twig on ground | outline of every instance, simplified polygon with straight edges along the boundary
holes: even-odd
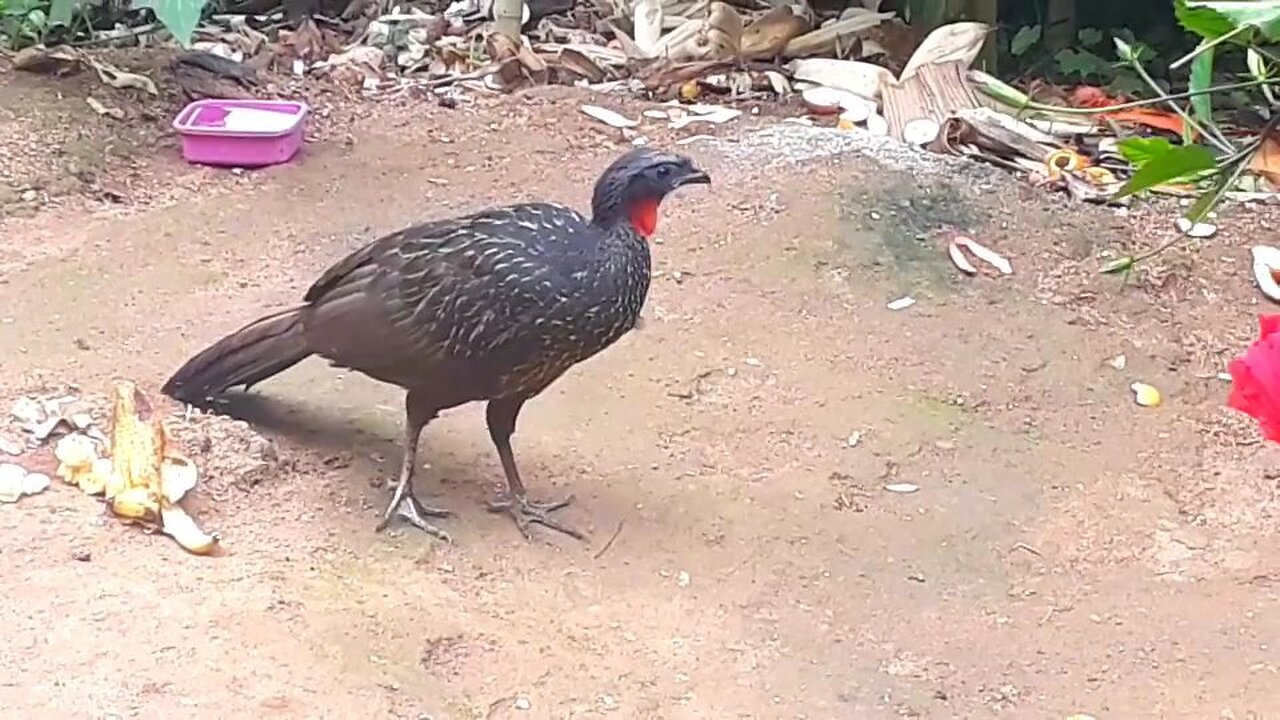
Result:
[[[625,520],[619,520],[615,530],[611,536],[601,549],[594,554],[593,559],[600,559],[611,547],[623,529]]]

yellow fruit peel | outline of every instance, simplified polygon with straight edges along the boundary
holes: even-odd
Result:
[[[111,511],[117,516],[128,519],[154,523],[159,519],[160,511],[160,505],[148,488],[131,488],[116,495],[108,501]]]
[[[174,453],[164,456],[160,469],[161,489],[164,498],[170,503],[179,503],[195,485],[198,479],[198,471],[194,463],[184,456]]]
[[[115,385],[110,459],[96,458],[96,445],[86,445],[81,441],[69,442],[60,455],[59,476],[91,493],[103,493],[113,514],[127,520],[156,525],[187,551],[199,555],[209,555],[218,545],[218,535],[206,533],[178,503],[193,489],[198,479],[198,470],[191,460],[168,447],[170,439],[159,414],[133,382],[121,381]]]
[[[217,535],[208,533],[201,529],[195,521],[179,504],[167,504],[161,507],[161,526],[164,532],[174,539],[181,546],[190,553],[198,555],[210,555],[218,545],[219,539]]]

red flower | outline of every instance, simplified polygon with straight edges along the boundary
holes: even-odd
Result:
[[[1244,355],[1233,360],[1227,368],[1232,378],[1232,387],[1227,403],[1231,407],[1254,417],[1259,423],[1264,436],[1271,441],[1280,442],[1280,315],[1259,316],[1260,338],[1251,345]]]

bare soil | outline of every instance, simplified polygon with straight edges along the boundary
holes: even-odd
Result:
[[[566,518],[591,532],[586,544],[540,532],[531,543],[482,503],[502,482],[478,406],[456,410],[428,428],[420,455],[423,499],[455,509],[450,546],[407,530],[372,532],[397,463],[401,397],[396,390],[312,360],[259,387],[237,409],[246,422],[173,416],[174,431],[206,470],[191,511],[223,536],[224,556],[204,559],[104,515],[98,501],[64,485],[0,508],[0,570],[7,599],[0,611],[0,706],[16,718],[986,718],[1217,718],[1280,718],[1280,544],[1276,544],[1280,451],[1258,443],[1252,425],[1222,407],[1227,385],[1214,377],[1252,335],[1258,305],[1247,282],[1248,248],[1270,224],[1266,210],[1228,209],[1214,240],[1162,256],[1126,283],[1096,274],[1099,258],[1164,241],[1173,223],[1148,211],[1124,217],[1022,186],[986,170],[888,165],[857,151],[800,160],[749,142],[749,130],[778,120],[753,117],[715,130],[726,142],[682,145],[714,174],[715,185],[671,199],[654,251],[656,275],[643,329],[574,371],[527,408],[514,442],[533,495],[578,497]],[[577,113],[575,91],[549,90],[453,110],[412,102],[364,107],[353,120],[322,119],[300,160],[252,174],[186,167],[157,122],[115,127],[106,117],[73,124],[83,100],[55,81],[0,76],[0,147],[33,148],[8,165],[9,209],[0,223],[0,398],[70,383],[99,394],[123,376],[153,392],[187,355],[265,311],[296,301],[317,273],[359,244],[410,222],[526,198],[586,205],[594,176],[628,140]],[[1012,259],[1014,276],[964,278],[948,262],[938,230],[960,228]],[[50,190],[72,141],[52,127],[79,127],[95,180]],[[1166,393],[1160,408],[1137,407],[1127,387],[1140,378]],[[893,312],[885,303],[910,293],[918,304]],[[138,192],[98,194],[124,177]],[[888,483],[917,484],[915,493],[886,492]],[[47,450],[22,461],[49,464]]]

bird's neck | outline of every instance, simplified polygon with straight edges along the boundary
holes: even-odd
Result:
[[[612,230],[623,225],[644,239],[650,238],[657,230],[661,198],[647,198],[623,199],[598,193],[593,203],[592,224],[605,230]]]

